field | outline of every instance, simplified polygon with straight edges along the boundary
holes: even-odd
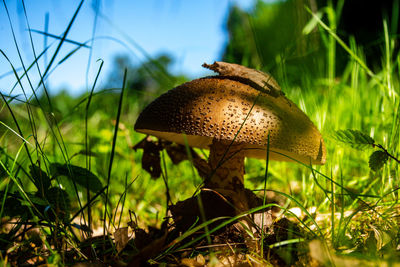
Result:
[[[238,28],[225,51],[224,60],[269,72],[275,77],[287,97],[297,104],[321,132],[327,148],[326,164],[319,166],[293,162],[269,161],[249,158],[245,160],[245,186],[265,201],[263,205],[230,217],[223,216],[207,220],[200,219],[184,231],[176,230],[169,206],[190,198],[199,193],[203,181],[196,169],[189,147],[181,147],[181,154],[188,158],[175,165],[162,145],[150,153],[152,169],[160,167],[159,178],[152,177],[142,166],[143,150],[137,146],[146,136],[134,131],[135,120],[146,105],[165,92],[189,79],[168,72],[168,57],[151,58],[137,68],[116,69],[117,78],[105,88],[98,88],[97,78],[102,75],[102,61],[97,62],[98,76],[90,78],[90,91],[79,96],[71,96],[64,92],[52,96],[47,90],[45,81],[51,71],[83,47],[78,45],[66,58],[56,58],[67,42],[68,28],[63,36],[51,37],[48,32],[42,35],[57,40],[57,50],[37,51],[34,62],[12,62],[7,59],[7,51],[1,51],[3,64],[9,64],[10,76],[14,77],[13,84],[1,84],[0,137],[0,187],[1,207],[0,260],[3,266],[70,265],[78,263],[120,266],[160,265],[165,266],[232,266],[240,264],[244,266],[396,266],[400,265],[399,198],[400,118],[400,62],[396,18],[383,21],[382,38],[376,60],[371,62],[366,55],[366,45],[357,43],[353,37],[345,41],[336,30],[340,16],[340,7],[331,4],[316,11],[305,8],[307,19],[295,37],[311,42],[310,46],[319,45],[320,49],[305,54],[303,63],[278,53],[266,63],[265,57],[271,57],[269,52],[263,50],[261,25],[267,24],[265,17],[279,7],[260,4],[263,12],[247,14],[250,28]],[[254,234],[243,226],[243,217],[257,213],[262,215],[262,222],[269,226]],[[240,40],[254,38],[254,47],[248,42],[245,52],[239,41],[235,44],[235,35]],[[30,82],[30,73],[40,68],[40,79]],[[207,149],[193,149],[204,160],[209,156]],[[45,53],[50,63],[43,68],[39,62]],[[243,19],[238,10],[232,10],[231,17]],[[14,88],[21,88],[23,95],[13,96]],[[243,53],[239,62],[235,55],[235,48]],[[398,0],[393,13],[398,14]]]

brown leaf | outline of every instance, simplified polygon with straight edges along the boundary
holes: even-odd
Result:
[[[195,258],[185,258],[181,259],[180,265],[181,264],[182,266],[191,267],[200,267],[205,266],[205,261],[204,257],[200,254]]]
[[[156,178],[160,177],[161,173],[160,152],[163,148],[159,144],[158,142],[154,141],[153,142],[149,136],[148,136],[142,140],[132,148],[135,150],[139,149],[143,149],[142,164],[142,168],[148,172],[151,176],[152,178]]]
[[[173,163],[174,164],[178,164],[184,160],[189,160],[189,157],[187,149],[185,146],[173,143],[169,144],[164,145],[168,155]],[[207,177],[210,173],[211,169],[207,161],[200,157],[194,150],[190,148],[190,152],[193,162],[194,167],[196,168],[199,174],[203,179]]]
[[[208,64],[204,63],[202,66],[216,72],[221,76],[226,76],[232,79],[240,81],[253,87],[254,88],[271,95],[277,97],[283,94],[280,87],[273,77],[268,74],[257,70],[248,68],[237,64],[228,63],[224,62],[215,62],[212,64]]]
[[[173,143],[169,145],[168,145],[165,147],[168,155],[173,163],[174,165],[178,164],[184,160],[188,160],[189,158],[187,151],[185,146]]]
[[[309,245],[311,256],[314,259],[324,266],[336,266],[351,267],[358,266],[362,267],[383,266],[394,266],[399,267],[400,263],[391,261],[385,261],[384,259],[368,260],[347,256],[341,256],[335,255],[335,251],[331,248],[327,246],[326,242],[323,242],[319,240],[314,240],[309,243]]]
[[[166,234],[150,243],[145,247],[136,255],[133,258],[130,262],[129,261],[128,267],[136,267],[145,266],[147,260],[155,256],[160,253],[165,246],[165,241],[167,236],[167,232]]]
[[[118,228],[114,233],[114,237],[117,251],[119,252],[123,250],[128,242],[129,240],[128,231],[128,227]]]
[[[160,177],[161,173],[161,164],[160,151],[166,149],[168,155],[173,163],[174,164],[178,164],[184,160],[190,160],[185,146],[178,144],[173,143],[163,140],[153,141],[151,137],[147,136],[133,147],[134,150],[143,149],[142,164],[142,168],[150,174],[152,178],[156,178]],[[198,170],[199,175],[204,179],[210,174],[211,170],[206,160],[200,157],[194,150],[190,148],[190,153],[192,157],[194,167]]]

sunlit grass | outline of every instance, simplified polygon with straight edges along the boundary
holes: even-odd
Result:
[[[30,223],[49,236],[57,237],[57,231],[67,225],[63,238],[65,245],[77,246],[82,239],[92,236],[90,232],[71,227],[71,223],[87,227],[98,233],[103,226],[105,217],[111,233],[121,226],[126,227],[131,218],[140,229],[152,226],[160,228],[167,211],[166,180],[172,203],[191,197],[201,183],[201,179],[193,173],[191,164],[187,161],[175,166],[165,152],[161,154],[164,178],[153,179],[141,167],[142,152],[133,150],[133,146],[146,136],[133,131],[133,126],[142,106],[137,92],[126,92],[122,97],[121,113],[117,130],[119,94],[114,92],[100,92],[93,81],[93,94],[87,94],[78,99],[69,99],[75,108],[71,111],[69,105],[63,108],[60,104],[68,98],[21,98],[25,103],[12,102],[4,96],[1,111],[1,176],[3,180],[0,184],[2,203],[1,212],[5,210],[6,199],[13,194],[20,195],[31,217],[16,216],[17,222]],[[399,164],[391,159],[381,170],[373,171],[368,166],[369,157],[374,148],[361,151],[349,147],[332,138],[335,131],[342,129],[357,129],[371,136],[391,153],[398,157],[400,149],[399,96],[400,57],[392,54],[394,41],[386,34],[382,67],[379,71],[373,73],[364,60],[362,48],[353,41],[346,48],[349,58],[342,76],[335,77],[335,44],[343,45],[332,29],[336,25],[325,25],[314,16],[314,22],[326,36],[327,58],[319,59],[329,64],[325,78],[304,77],[303,84],[283,89],[289,99],[293,100],[311,119],[321,131],[327,147],[327,164],[313,168],[296,163],[269,162],[267,187],[281,197],[286,215],[308,231],[322,239],[338,252],[377,259],[383,256],[399,261],[396,251],[398,244],[398,230]],[[51,181],[52,185],[65,189],[71,200],[71,216],[84,207],[92,197],[90,208],[83,209],[72,222],[64,223],[56,221],[49,227],[41,213],[44,200],[31,193],[37,191],[28,167],[33,164],[41,167],[43,171],[50,175],[50,164],[56,162],[84,167],[97,176],[103,186],[108,186],[108,196],[91,192],[65,178],[58,178]],[[258,192],[264,188],[265,160],[246,159],[245,186]],[[197,229],[202,229],[209,221],[183,234],[176,242],[155,259],[160,259],[175,249],[189,247],[191,243],[178,243]],[[14,236],[3,236],[11,239],[21,230],[20,226],[14,226]],[[15,74],[16,82],[30,71]],[[23,62],[11,62],[10,68],[18,66]],[[24,92],[32,89],[20,83]],[[62,247],[50,252],[57,256]],[[59,50],[65,40],[60,38]],[[114,133],[118,135],[113,146]],[[104,214],[106,204],[108,213]],[[90,98],[92,103],[87,105]]]

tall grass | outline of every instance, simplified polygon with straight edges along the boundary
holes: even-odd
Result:
[[[153,179],[141,169],[141,152],[132,150],[133,145],[140,141],[144,136],[133,131],[132,126],[139,112],[140,101],[134,92],[114,94],[112,90],[97,90],[96,81],[101,72],[101,63],[90,92],[80,98],[71,100],[74,104],[72,110],[58,111],[57,103],[63,102],[65,98],[50,97],[45,81],[49,78],[58,55],[68,40],[68,33],[84,1],[78,6],[63,35],[57,37],[56,49],[51,54],[47,46],[38,54],[31,38],[31,47],[35,60],[28,65],[19,56],[20,62],[11,62],[7,57],[7,51],[1,51],[4,60],[9,64],[17,85],[25,93],[19,103],[12,97],[13,85],[9,95],[2,92],[0,169],[1,177],[0,186],[2,203],[0,212],[3,232],[0,236],[2,262],[9,261],[13,251],[24,248],[23,239],[33,244],[28,232],[38,229],[45,238],[41,238],[49,252],[38,246],[38,255],[46,255],[46,263],[68,263],[67,248],[75,252],[74,259],[84,259],[94,254],[83,253],[80,247],[82,240],[90,237],[100,229],[104,236],[129,223],[134,228],[161,227],[167,201],[175,203],[191,196],[202,182],[193,172],[193,167],[188,161],[175,165],[162,153],[164,179]],[[326,76],[318,80],[306,76],[301,85],[285,89],[287,95],[305,111],[321,131],[325,139],[328,153],[326,165],[314,168],[301,164],[268,161],[268,172],[264,161],[246,159],[245,187],[264,192],[265,187],[283,200],[279,204],[284,215],[294,220],[314,238],[322,239],[337,253],[373,259],[389,258],[397,261],[398,232],[399,164],[392,159],[379,170],[373,172],[368,165],[368,159],[374,148],[355,150],[333,139],[334,131],[345,129],[357,129],[369,135],[399,159],[400,147],[400,102],[399,98],[400,58],[394,51],[395,38],[390,33],[397,23],[384,21],[385,42],[381,68],[375,73],[368,67],[363,54],[363,48],[352,39],[347,45],[335,32],[341,9],[340,3],[337,7],[329,6],[319,14],[313,14],[309,25],[318,28],[327,48],[326,57],[319,60],[328,65]],[[275,205],[264,203],[264,206],[229,219],[187,243],[185,238],[223,218],[201,223],[171,242],[155,259],[162,262],[164,256],[188,247],[226,225],[250,213]],[[339,78],[334,71],[337,45],[348,51],[348,63]],[[109,248],[114,255],[118,254],[114,243],[108,239],[102,242],[104,255]],[[85,44],[76,43],[77,47],[59,62],[59,66]],[[29,78],[35,66],[40,77],[36,84]],[[46,66],[40,66],[39,59],[44,55],[50,59]],[[55,195],[48,194],[50,188],[60,188]],[[319,18],[328,15],[328,25]],[[104,112],[105,105],[114,112]],[[29,253],[30,260],[38,256]],[[14,46],[19,51],[18,39]],[[16,66],[22,66],[22,72],[18,71]],[[29,23],[24,9],[28,29]],[[46,39],[51,33],[44,33]],[[304,91],[305,86],[312,87]],[[284,64],[279,69],[286,69]]]

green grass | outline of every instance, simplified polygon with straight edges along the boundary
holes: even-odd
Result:
[[[20,80],[29,77],[30,69],[38,67],[35,62],[10,62],[10,72],[22,64],[24,72],[14,72],[15,82],[20,84],[26,94],[19,103],[2,94],[1,119],[0,180],[2,229],[0,236],[2,262],[15,264],[29,246],[34,246],[35,230],[42,234],[37,245],[29,260],[38,262],[39,255],[48,263],[59,264],[68,262],[70,254],[77,262],[91,257],[80,247],[82,240],[92,237],[92,232],[112,235],[115,230],[130,224],[132,229],[151,226],[160,228],[166,213],[168,188],[172,203],[191,197],[202,182],[188,161],[174,166],[166,153],[162,153],[162,178],[153,179],[141,167],[142,152],[131,148],[145,136],[134,132],[133,125],[141,109],[140,92],[120,90],[125,82],[121,80],[121,88],[100,90],[93,81],[92,92],[75,99],[64,95],[48,97],[45,87],[42,94],[29,96],[36,87],[34,83],[26,86]],[[328,65],[326,76],[319,78],[305,76],[301,84],[284,89],[287,96],[301,107],[321,131],[327,146],[327,164],[313,168],[301,164],[269,161],[267,174],[264,160],[246,159],[245,187],[260,191],[265,187],[281,198],[284,213],[311,235],[306,241],[317,238],[327,244],[329,259],[336,265],[344,254],[360,260],[400,262],[397,248],[399,244],[398,216],[399,202],[399,164],[391,159],[377,171],[370,170],[368,163],[371,153],[378,149],[370,146],[359,151],[333,138],[336,130],[357,129],[368,135],[399,159],[400,147],[400,96],[400,56],[392,53],[395,40],[390,39],[385,21],[385,43],[381,70],[373,72],[364,60],[363,49],[353,41],[347,46],[333,31],[335,10],[328,10],[331,25],[325,25],[316,15],[310,23],[318,27],[327,48],[326,57],[318,59]],[[169,246],[153,257],[156,262],[163,262],[174,252],[187,248],[218,229],[213,228],[206,234],[187,241],[196,231],[212,223],[211,221],[195,227],[171,242]],[[348,52],[348,62],[340,78],[334,74],[336,45],[342,46]],[[51,66],[67,39],[68,28],[75,26],[73,17],[63,36],[58,39],[57,49],[47,56],[52,59],[41,75],[44,80],[51,71]],[[67,197],[58,195],[51,199],[42,187],[46,182],[49,187],[62,188],[68,195],[70,206],[60,207]],[[93,243],[103,247],[104,254],[118,256],[123,260],[128,260],[126,255],[118,254],[115,245],[108,242]],[[58,176],[54,163],[60,163],[68,171]],[[100,189],[91,190],[85,181],[101,183]],[[35,174],[29,169],[32,165],[42,168]],[[221,223],[220,227],[244,215],[240,215]],[[299,219],[292,208],[298,208],[302,213]],[[277,67],[285,73],[285,64]],[[5,59],[8,51],[1,51]],[[100,62],[98,74],[102,75]],[[269,178],[264,186],[266,174]],[[83,167],[84,171],[73,166]]]

